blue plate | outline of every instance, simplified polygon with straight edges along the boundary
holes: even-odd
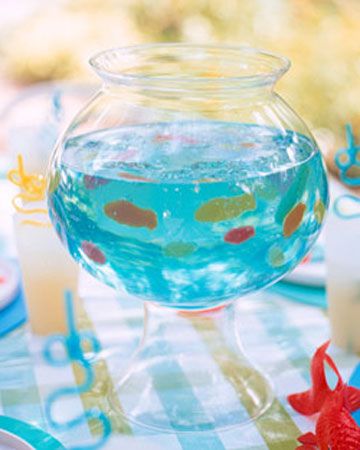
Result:
[[[27,318],[27,314],[25,304],[23,293],[21,288],[19,287],[14,299],[10,304],[0,311],[0,337],[8,333],[16,328],[26,322]]]
[[[327,308],[326,291],[324,287],[308,286],[299,284],[289,283],[284,281],[280,281],[274,285],[269,288],[269,292],[273,292],[286,298],[287,299],[298,302],[326,309]]]
[[[355,369],[352,374],[351,376],[348,384],[351,386],[358,388],[360,388],[360,363]],[[360,426],[360,409],[356,411],[352,414],[352,415],[357,424]]]
[[[32,448],[38,450],[66,450],[66,448],[57,440],[46,432],[27,423],[7,416],[0,416],[0,448],[2,443],[11,446],[10,448],[19,449]]]

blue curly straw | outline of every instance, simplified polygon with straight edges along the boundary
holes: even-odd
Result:
[[[51,393],[46,400],[45,407],[45,414],[51,426],[56,430],[60,432],[69,430],[91,420],[95,420],[101,423],[102,429],[102,434],[96,443],[80,446],[68,447],[72,450],[84,450],[82,449],[95,450],[101,448],[107,441],[111,433],[111,424],[107,416],[100,410],[93,408],[84,411],[84,413],[67,422],[60,423],[53,419],[52,409],[55,403],[63,397],[67,397],[88,392],[94,384],[95,380],[93,368],[85,356],[81,344],[81,340],[89,340],[93,345],[94,352],[98,352],[100,348],[99,342],[92,333],[79,333],[76,327],[72,292],[67,290],[65,293],[65,302],[68,336],[55,335],[48,338],[43,351],[44,358],[51,364],[55,366],[62,366],[73,362],[81,366],[84,372],[84,382],[76,387],[68,387],[60,388]],[[56,342],[63,342],[67,353],[67,357],[60,359],[55,359],[51,352],[51,347]]]
[[[360,147],[355,145],[355,141],[353,132],[351,124],[346,124],[346,136],[348,148],[342,149],[337,152],[334,159],[335,163],[338,168],[340,172],[340,179],[346,184],[352,186],[360,186],[360,177],[349,177],[347,174],[350,168],[354,166],[360,167]],[[345,162],[343,159],[345,156]]]
[[[358,213],[353,214],[345,213],[343,211],[342,204],[344,200],[349,200],[355,203],[359,203],[360,205],[360,198],[350,194],[346,194],[339,196],[334,202],[333,208],[336,215],[342,219],[349,220],[351,219],[360,218],[360,212]]]

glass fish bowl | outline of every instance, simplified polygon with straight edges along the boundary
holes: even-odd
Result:
[[[130,421],[152,429],[182,433],[225,429],[246,424],[266,411],[273,399],[271,383],[244,355],[238,334],[236,301],[277,281],[294,268],[309,251],[318,237],[328,203],[327,179],[319,149],[306,125],[274,90],[275,83],[289,68],[289,61],[284,57],[253,48],[175,44],[156,44],[102,51],[89,62],[102,81],[102,87],[74,118],[55,148],[48,175],[48,202],[51,219],[60,238],[70,253],[89,273],[121,292],[125,291],[144,301],[145,321],[143,339],[128,369],[120,375],[109,395],[109,406]]]

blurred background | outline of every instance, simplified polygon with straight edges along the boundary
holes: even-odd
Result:
[[[3,111],[9,100],[23,89],[36,83],[63,80],[72,80],[97,83],[87,64],[89,56],[101,49],[147,42],[170,41],[182,41],[202,43],[216,42],[256,46],[284,54],[290,58],[293,64],[291,70],[279,84],[278,90],[295,108],[307,122],[319,140],[324,152],[345,145],[344,124],[350,122],[354,125],[355,134],[360,125],[360,2],[355,0],[143,0],[18,0],[0,0],[0,106]]]

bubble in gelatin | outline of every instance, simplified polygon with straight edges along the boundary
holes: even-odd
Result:
[[[275,200],[279,194],[278,190],[277,190],[276,186],[272,185],[268,183],[262,183],[255,188],[256,195],[264,200],[268,201]]]
[[[164,219],[166,219],[170,217],[171,215],[171,211],[167,210],[165,210],[162,215]]]

